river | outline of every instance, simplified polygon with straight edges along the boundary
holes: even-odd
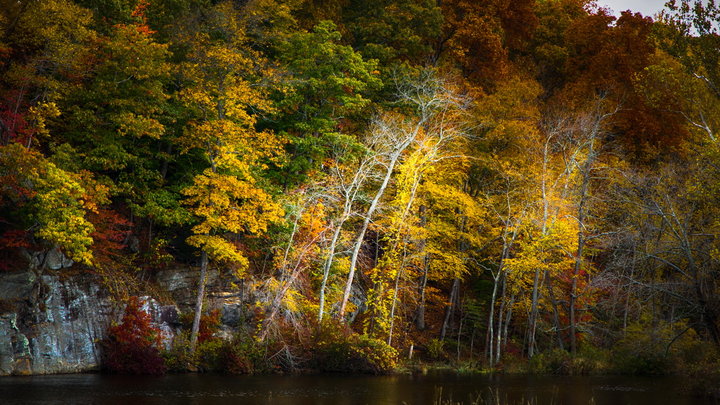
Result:
[[[446,403],[522,405],[532,404],[573,405],[651,405],[664,404],[691,405],[717,404],[717,402],[683,394],[685,383],[677,378],[651,378],[615,376],[601,376],[579,377],[502,375],[486,376],[431,375],[419,376],[309,375],[287,376],[237,376],[206,374],[169,375],[159,377],[88,374],[23,377],[0,377],[0,404],[115,404],[130,405],[153,404],[291,404],[295,405],[394,404],[439,404]]]

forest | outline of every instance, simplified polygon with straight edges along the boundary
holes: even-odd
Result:
[[[140,372],[201,368],[221,362],[230,370],[243,373],[271,363],[275,368],[386,371],[417,358],[491,370],[531,369],[569,374],[602,371],[649,374],[679,372],[701,376],[720,375],[720,105],[720,7],[713,1],[672,0],[653,18],[627,10],[617,17],[591,0],[0,0],[0,272],[28,268],[30,253],[58,249],[75,263],[69,271],[96,274],[120,302],[129,302],[124,320],[108,332],[115,347],[132,341],[145,356]],[[183,313],[188,329],[158,363],[150,359],[158,349],[156,333],[137,312],[139,295],[152,291],[152,273],[176,265],[196,269],[197,304]],[[213,268],[234,285],[254,291],[257,301],[246,303],[248,318],[232,342],[212,337],[218,314],[206,306],[205,278]],[[123,352],[109,359],[123,370]]]

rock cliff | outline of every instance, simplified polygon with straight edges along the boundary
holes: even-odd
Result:
[[[20,375],[77,372],[95,369],[99,363],[99,355],[97,341],[103,338],[106,328],[117,312],[114,305],[91,276],[85,275],[63,278],[53,274],[39,275],[32,271],[0,274],[0,375],[16,374]]]
[[[112,299],[100,281],[99,277],[89,273],[66,269],[73,263],[59,258],[51,263],[44,272],[33,270],[17,272],[0,272],[0,375],[25,375],[82,372],[96,370],[100,365],[100,341],[104,338],[108,325],[122,318],[124,305]],[[162,330],[166,347],[168,347],[179,328],[179,309],[192,312],[194,306],[198,271],[187,268],[174,268],[155,272],[156,286],[168,295],[176,305],[162,305],[150,296],[141,297],[144,310],[152,316],[155,326]],[[209,274],[207,299],[208,307],[220,309],[222,317],[222,334],[227,337],[246,322],[242,289],[231,285],[227,278],[214,271]]]

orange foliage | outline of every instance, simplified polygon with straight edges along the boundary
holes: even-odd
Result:
[[[531,37],[538,21],[533,9],[535,0],[506,1],[494,0],[471,1],[463,0],[442,1],[442,8],[445,19],[444,33],[448,50],[456,63],[460,65],[465,76],[472,82],[487,88],[507,76],[510,70],[509,52],[522,49]]]
[[[636,89],[637,76],[651,63],[651,58],[656,49],[650,37],[654,20],[641,14],[624,11],[618,19],[601,10],[578,19],[570,26],[565,34],[566,42],[570,56],[567,61],[565,71],[567,84],[553,103],[561,108],[581,108],[584,103],[599,93],[610,97],[621,106],[614,121],[614,133],[618,134],[621,142],[629,151],[637,155],[645,152],[648,145],[677,145],[687,133],[678,114],[648,105]]]

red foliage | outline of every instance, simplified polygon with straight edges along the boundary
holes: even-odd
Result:
[[[213,309],[208,313],[201,315],[198,334],[198,342],[201,343],[214,339],[214,335],[220,328],[221,324],[221,314],[219,309]],[[194,320],[194,312],[187,312],[180,315],[180,320],[186,330],[190,330]]]
[[[111,209],[99,208],[97,213],[89,213],[89,219],[93,224],[96,230],[92,233],[93,243],[92,247],[96,260],[103,262],[112,261],[113,257],[120,255],[125,246],[124,242],[131,229],[132,224],[120,214]]]
[[[32,248],[27,231],[11,229],[6,231],[0,235],[0,271],[8,271],[18,267],[23,268],[25,261],[20,257],[18,248]],[[0,216],[0,223],[6,222]]]
[[[0,139],[0,144],[5,145],[11,142],[17,142],[22,144],[26,144],[29,128],[28,124],[25,118],[25,107],[22,102],[23,94],[19,89],[14,91],[7,91],[3,100],[0,100],[0,122],[2,122],[5,129],[2,133],[2,139]]]
[[[146,36],[150,36],[158,32],[153,30],[149,27],[147,20],[146,12],[148,7],[150,6],[150,2],[146,0],[139,0],[136,6],[131,13],[131,17],[137,21],[134,25],[138,33]],[[114,27],[120,29],[126,27],[126,24],[116,24]]]
[[[164,373],[166,369],[163,359],[160,355],[161,339],[161,330],[152,327],[150,315],[141,309],[140,300],[136,297],[131,297],[128,302],[123,319],[121,324],[110,327],[108,331],[108,336],[103,343],[103,365],[109,371],[117,373],[158,375]]]
[[[0,235],[0,247],[5,248],[20,248],[18,247],[30,248],[31,244],[28,239],[29,236],[27,231],[21,230],[9,230]]]
[[[221,314],[218,309],[214,309],[207,314],[201,316],[198,335],[198,342],[201,343],[212,339],[214,335],[219,329],[221,325]]]

